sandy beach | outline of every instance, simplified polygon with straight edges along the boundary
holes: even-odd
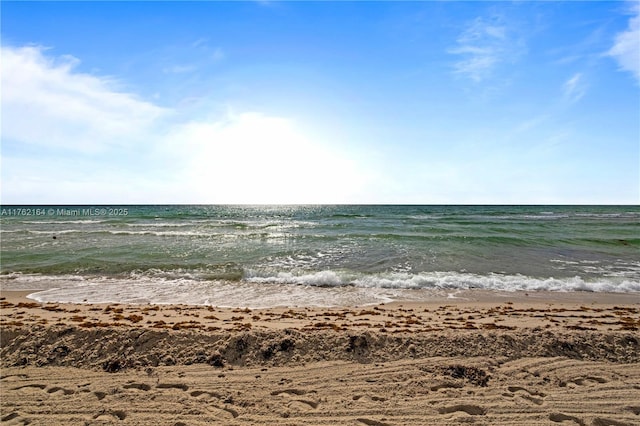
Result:
[[[639,425],[640,415],[640,296],[631,294],[573,293],[508,293],[466,292],[454,299],[357,307],[311,308],[232,309],[202,306],[38,303],[26,298],[27,292],[3,292],[1,298],[1,424],[62,425],[66,424],[179,425],[333,425],[516,424]]]

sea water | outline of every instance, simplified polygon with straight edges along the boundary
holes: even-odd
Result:
[[[551,291],[640,292],[640,206],[443,206],[341,205],[263,206],[179,205],[80,206],[6,206],[1,206],[1,229],[0,283],[5,290],[39,290],[30,296],[36,300],[66,302],[182,303],[248,307],[359,305],[406,299],[413,300],[470,289],[506,291]]]

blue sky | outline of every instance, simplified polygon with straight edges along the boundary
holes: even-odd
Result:
[[[1,203],[381,203],[458,204],[475,203],[640,204],[640,2],[243,2],[2,2],[2,70]]]

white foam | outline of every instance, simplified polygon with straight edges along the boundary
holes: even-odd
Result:
[[[153,227],[151,228],[160,227],[180,227],[193,226],[193,223],[187,222],[178,222],[174,223],[166,222],[144,222],[140,223],[124,223],[125,226],[130,227]],[[191,221],[194,222],[196,221]]]
[[[317,272],[298,275],[291,272],[279,272],[273,276],[254,276],[249,272],[245,274],[245,280],[249,282],[258,283],[292,284],[297,284],[313,286],[334,287],[343,286],[349,284],[347,278],[335,271],[327,270]]]
[[[424,300],[435,295],[439,297],[455,297],[459,291],[477,289],[512,292],[517,291],[550,291],[565,292],[574,291],[632,293],[640,292],[640,281],[617,277],[587,280],[580,277],[556,278],[540,278],[517,275],[492,274],[484,275],[455,272],[443,272],[358,274],[341,271],[326,270],[313,272],[279,272],[272,275],[249,273],[243,281],[205,280],[185,271],[166,274],[135,272],[126,277],[84,276],[71,275],[57,276],[46,276],[34,274],[9,274],[0,276],[0,282],[4,290],[43,290],[29,296],[41,302],[108,303],[144,303],[165,304],[176,303],[238,307],[309,306],[339,306],[377,304],[398,300]]]
[[[213,232],[191,231],[153,231],[149,230],[137,231],[118,231],[110,230],[106,232],[112,235],[143,235],[166,236],[188,236],[193,237],[219,235]],[[95,231],[98,232],[105,232],[103,231]]]
[[[245,276],[245,280],[249,282],[267,284],[284,284],[329,287],[340,286],[352,286],[364,288],[407,289],[481,289],[507,291],[583,291],[606,292],[640,292],[640,282],[629,278],[616,276],[593,279],[585,279],[577,276],[561,278],[549,277],[531,277],[519,274],[512,275],[504,274],[491,274],[485,275],[457,272],[425,272],[419,273],[395,272],[372,274],[358,274],[341,271],[327,270],[307,273],[279,272],[272,275],[259,274],[249,271]]]
[[[128,280],[111,279],[98,282],[87,281],[79,285],[70,284],[63,288],[56,287],[30,294],[29,298],[40,302],[83,303],[175,304],[212,305],[224,307],[238,307],[261,308],[283,306],[334,306],[365,305],[386,303],[396,299],[396,294],[387,290],[366,291],[352,287],[336,287],[328,288],[275,284],[270,285],[242,282],[231,282],[219,281],[207,282],[184,279],[178,280],[156,279],[150,280],[138,280],[134,285]]]

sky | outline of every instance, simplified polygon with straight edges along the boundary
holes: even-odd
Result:
[[[218,204],[640,204],[640,1],[488,2],[425,1],[411,2],[295,2],[291,1],[109,2],[1,1],[1,66],[0,201],[4,204],[151,204],[171,203]]]

